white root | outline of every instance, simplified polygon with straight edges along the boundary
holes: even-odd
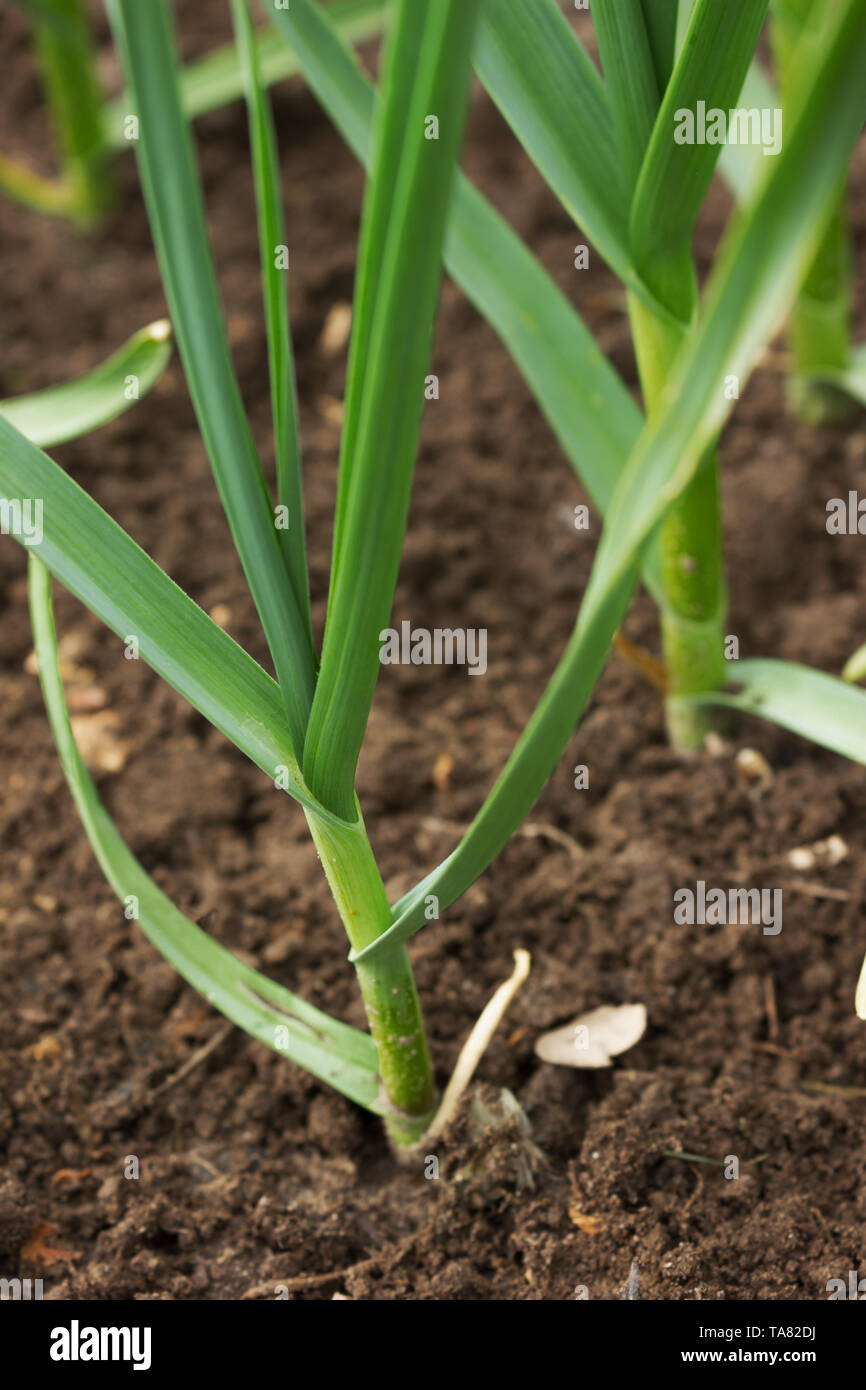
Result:
[[[529,975],[531,963],[530,952],[518,948],[514,953],[515,966],[512,975],[498,987],[478,1018],[461,1052],[436,1114],[424,1136],[424,1142],[437,1138],[444,1130],[456,1112],[460,1100],[510,1003]]]

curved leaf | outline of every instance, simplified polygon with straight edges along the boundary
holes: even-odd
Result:
[[[332,823],[340,823],[306,788],[299,772],[277,686],[261,667],[170,579],[142,549],[61,468],[0,417],[0,502],[33,499],[41,504],[42,539],[32,547],[54,576],[124,641],[130,635],[138,637],[140,657],[272,778],[280,777],[286,791],[301,804]]]
[[[866,692],[845,680],[799,664],[775,659],[747,659],[737,662],[732,671],[732,682],[737,690],[710,693],[692,698],[690,703],[728,707],[761,717],[854,761],[866,764]]]
[[[171,355],[171,326],[167,320],[158,320],[136,333],[115,353],[94,369],[73,381],[18,397],[0,401],[0,415],[36,445],[47,448],[79,437],[90,432],[134,406],[143,394],[147,393],[166,367]]]
[[[49,719],[64,772],[80,818],[103,873],[127,911],[153,945],[193,988],[244,1030],[372,1112],[382,1114],[376,1048],[370,1036],[328,1016],[242,962],[177,909],[132,854],[106,810],[79,753],[72,732],[59,665],[49,571],[33,553],[29,561],[29,598],[38,668]]]
[[[842,391],[860,404],[866,407],[866,345],[858,345],[852,352],[849,366],[841,371],[830,370],[820,373],[811,373],[810,378],[828,383]]]

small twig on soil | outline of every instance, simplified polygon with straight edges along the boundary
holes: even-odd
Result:
[[[686,1201],[682,1209],[682,1216],[687,1215],[690,1209],[703,1190],[704,1182],[703,1174],[700,1168],[693,1169],[696,1182],[696,1186],[692,1193]]]
[[[768,1031],[771,1042],[778,1038],[779,1026],[775,987],[772,973],[768,973],[765,977],[764,983],[765,989],[765,1006],[768,1022]]]
[[[668,674],[664,663],[645,648],[631,642],[618,631],[614,638],[614,645],[617,652],[652,685],[662,694],[666,694],[668,690]]]
[[[662,1157],[688,1162],[720,1167],[725,1167],[725,1160],[688,1152],[670,1151],[662,1151]],[[763,1162],[769,1157],[769,1153],[764,1153],[745,1161],[744,1166],[751,1166]]]
[[[787,880],[782,882],[782,887],[801,893],[809,897],[831,899],[841,901],[849,901],[851,897],[850,891],[828,887],[819,883],[791,880]]]
[[[212,1036],[208,1041],[190,1056],[180,1069],[154,1089],[149,1092],[148,1101],[152,1101],[163,1094],[183,1079],[214,1051],[229,1035],[233,1031],[234,1025],[231,1021],[226,1021]]]
[[[639,1300],[639,1266],[637,1260],[633,1260],[631,1264],[630,1271],[627,1283],[626,1296],[626,1301],[635,1301]]]
[[[325,1273],[303,1275],[286,1278],[277,1277],[252,1287],[241,1295],[242,1301],[273,1294],[275,1287],[280,1286],[291,1292],[320,1287],[332,1282],[339,1282],[350,1276],[386,1266],[389,1271],[408,1253],[417,1241],[436,1232],[437,1223],[433,1221],[402,1239],[388,1249],[343,1268]]]
[[[192,1163],[199,1166],[212,1175],[213,1179],[218,1180],[226,1177],[226,1174],[217,1169],[212,1163],[194,1151],[190,1151],[185,1157]]]
[[[586,851],[571,835],[548,823],[526,822],[513,833],[515,837],[548,839],[566,849],[572,858],[576,860],[582,858]],[[422,819],[423,829],[462,836],[470,829],[469,823],[461,823],[445,820],[438,817],[427,816]]]
[[[803,1088],[817,1093],[839,1096],[849,1098],[859,1098],[866,1097],[866,1088],[846,1085],[837,1085],[815,1081],[804,1081],[800,1083]]]

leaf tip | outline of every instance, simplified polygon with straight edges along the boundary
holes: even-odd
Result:
[[[171,338],[172,334],[172,327],[168,318],[162,318],[148,325],[145,331],[148,337],[155,342],[164,342]]]

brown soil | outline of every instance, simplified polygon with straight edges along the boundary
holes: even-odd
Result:
[[[480,1066],[488,1103],[505,1086],[522,1104],[545,1162],[532,1162],[516,1126],[474,1140],[466,1115],[438,1146],[439,1181],[394,1163],[377,1122],[224,1022],[175,976],[122,913],[99,873],[70,803],[31,672],[23,554],[2,540],[2,878],[0,1274],[43,1275],[49,1298],[235,1299],[287,1283],[294,1298],[530,1299],[621,1298],[634,1259],[645,1299],[823,1298],[826,1281],[866,1267],[866,1035],[851,1002],[866,939],[863,914],[866,787],[863,770],[761,723],[744,725],[729,752],[684,763],[666,749],[658,696],[620,656],[612,659],[588,716],[531,819],[574,838],[582,855],[544,837],[519,835],[477,886],[413,943],[418,979],[441,1079],[518,945],[531,950],[534,972]],[[506,757],[571,629],[598,535],[575,532],[570,515],[583,494],[502,346],[450,283],[445,285],[435,362],[442,399],[427,410],[395,616],[422,625],[486,626],[491,660],[485,681],[438,668],[387,668],[380,682],[359,777],[361,799],[391,892],[398,893],[448,851]],[[100,776],[101,792],[139,856],[177,903],[216,936],[329,1012],[363,1023],[344,939],[299,812],[76,603],[60,594],[57,614],[74,680],[104,690],[125,766]],[[744,655],[776,654],[836,671],[864,635],[866,572],[861,540],[826,536],[825,500],[866,486],[866,434],[861,417],[849,431],[809,430],[786,419],[777,370],[755,376],[723,441],[724,493],[733,631]],[[86,369],[164,308],[131,160],[120,163],[120,210],[90,239],[2,202],[2,396],[38,387]],[[299,372],[316,619],[323,619],[345,355],[327,356],[318,339],[330,309],[350,299],[362,179],[350,156],[301,84],[276,97],[293,257],[293,323]],[[232,635],[265,658],[176,360],[147,404],[56,457],[208,611],[223,606]],[[620,292],[598,260],[582,279],[572,268],[573,227],[479,95],[464,163],[583,310],[604,348],[631,382],[634,371]],[[268,448],[268,400],[244,111],[236,106],[199,124],[205,184],[237,368],[258,439]],[[650,1017],[646,1038],[606,1073],[553,1069],[533,1056],[537,1033],[603,1002],[643,1001]],[[672,891],[696,881],[784,888],[784,929],[674,927]],[[9,55],[0,106],[0,148],[51,167],[20,16],[2,17]],[[837,867],[797,873],[784,860],[790,848],[841,834],[851,851]],[[732,759],[744,743],[761,750],[774,770],[772,786],[755,796]],[[181,6],[188,54],[221,37],[189,2]],[[626,627],[632,641],[657,646],[653,605],[640,597]],[[717,191],[698,239],[705,266],[727,209]],[[865,253],[864,148],[855,162],[853,229]],[[724,1180],[722,1160],[735,1153],[744,1167],[738,1182]],[[590,791],[572,789],[574,763],[590,765]],[[454,761],[447,788],[432,779],[442,754]],[[125,1156],[139,1156],[141,1180],[124,1178]],[[213,1049],[184,1075],[183,1066],[210,1041]]]

